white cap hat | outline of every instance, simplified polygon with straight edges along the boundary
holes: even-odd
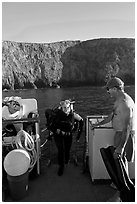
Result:
[[[15,101],[19,103],[21,106],[21,102],[22,98],[17,96],[13,96],[9,97],[5,97],[3,101],[5,103],[10,103],[11,101]]]

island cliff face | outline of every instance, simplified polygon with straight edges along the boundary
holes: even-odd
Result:
[[[104,85],[106,77],[112,72],[117,72],[117,76],[121,77],[127,84],[134,84],[135,78],[135,39],[117,38],[109,39],[97,39],[85,41],[66,41],[51,43],[26,43],[6,41],[2,41],[2,89],[20,89],[33,88],[56,87],[56,85],[67,86],[71,86],[92,85],[96,86],[100,85]]]

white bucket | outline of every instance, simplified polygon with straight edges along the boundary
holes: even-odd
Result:
[[[30,165],[30,157],[27,151],[22,149],[15,149],[11,151],[6,155],[6,157],[4,159],[4,168],[7,174],[11,176],[18,176],[24,174],[28,169]]]

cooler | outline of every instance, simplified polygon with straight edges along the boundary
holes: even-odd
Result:
[[[98,121],[102,121],[105,116],[87,116],[86,121],[86,139],[88,144],[88,148],[89,166],[90,173],[92,181],[97,180],[110,179],[109,175],[107,171],[100,153],[100,148],[102,147],[106,147],[112,145],[113,145],[114,132],[111,122],[100,127],[98,127],[93,130],[91,130],[91,124],[89,123],[95,123]],[[130,178],[133,179],[135,178],[135,162],[131,163],[129,163],[129,170]]]

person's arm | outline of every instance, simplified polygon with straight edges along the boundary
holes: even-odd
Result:
[[[83,118],[78,114],[74,112],[74,121],[75,119],[78,123],[78,133],[76,139],[78,141],[79,141],[81,134],[83,130],[83,126],[84,122]]]
[[[131,111],[129,107],[126,106],[126,104],[123,104],[121,107],[120,112],[121,110],[121,119],[123,126],[121,139],[119,144],[115,151],[114,156],[116,159],[118,156],[122,156],[125,147],[129,137],[130,123],[130,111]]]
[[[111,113],[105,118],[103,118],[105,119],[101,121],[94,124],[91,124],[91,129],[95,129],[94,128],[105,124],[110,122],[112,119],[114,113],[113,112]]]

